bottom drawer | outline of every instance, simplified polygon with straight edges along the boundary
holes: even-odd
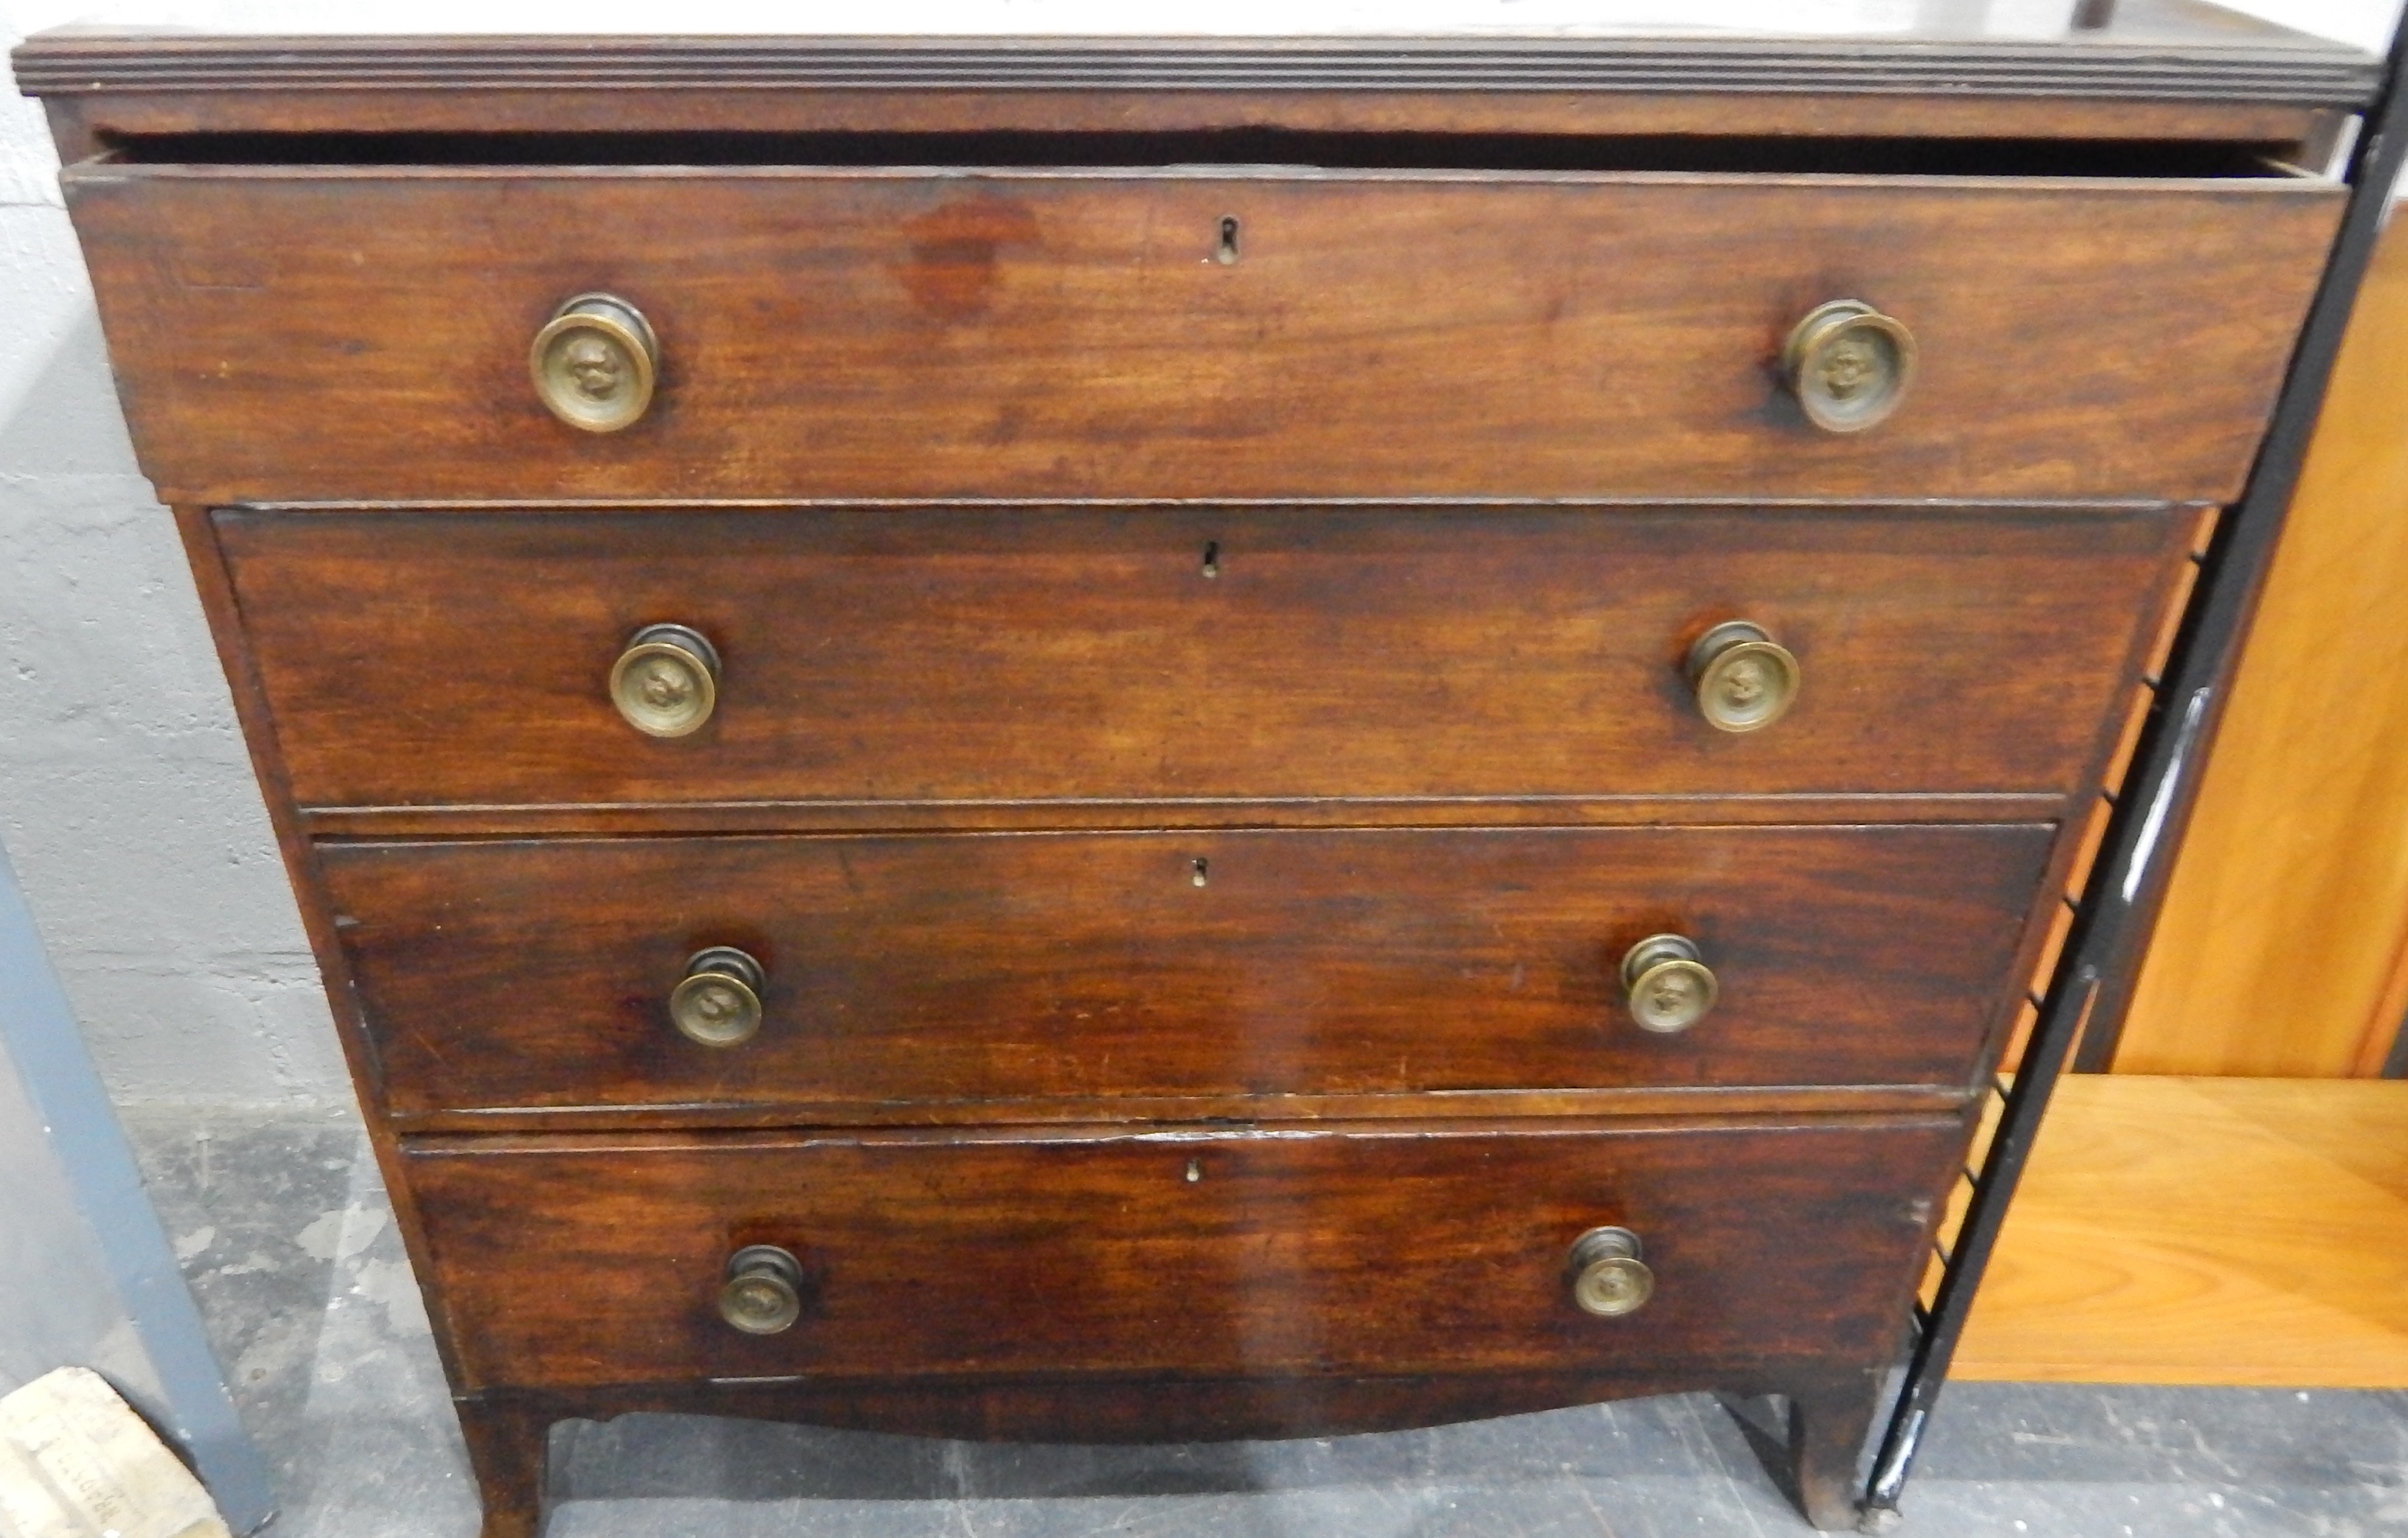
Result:
[[[465,1387],[660,1382],[713,1377],[1126,1374],[1256,1375],[1725,1370],[1878,1358],[1902,1326],[1924,1236],[1962,1133],[1954,1117],[1801,1124],[1402,1126],[1076,1134],[1020,1132],[422,1141],[406,1157]],[[751,1245],[779,1245],[798,1260],[800,1317],[777,1334],[741,1333],[718,1312],[726,1261]],[[1611,1225],[1638,1235],[1654,1293],[1632,1314],[1598,1317],[1574,1303],[1570,1255],[1584,1232]]]

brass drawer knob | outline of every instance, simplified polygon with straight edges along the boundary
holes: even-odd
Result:
[[[537,335],[530,350],[530,368],[538,397],[558,419],[573,427],[595,433],[613,432],[630,426],[645,414],[652,398],[659,363],[658,343],[650,323],[631,304],[606,294],[583,294],[564,302]]]
[[[763,1018],[764,968],[748,953],[730,947],[710,947],[690,957],[685,974],[668,997],[670,1019],[681,1035],[708,1046],[732,1046],[750,1040],[759,1030]]]
[[[1705,722],[1722,731],[1742,733],[1758,730],[1779,721],[1794,704],[1802,678],[1798,657],[1772,640],[1764,628],[1742,620],[1713,625],[1691,646],[1684,668]]]
[[[1911,385],[1916,366],[1917,344],[1906,325],[1859,301],[1840,299],[1818,306],[1795,326],[1784,344],[1783,361],[1785,378],[1810,422],[1832,433],[1853,433],[1874,427],[1895,412]]]
[[[1626,953],[1620,968],[1632,1019],[1643,1029],[1659,1034],[1677,1034],[1699,1023],[1711,1010],[1718,997],[1718,982],[1693,941],[1680,935],[1659,934],[1640,941]]]
[[[723,1320],[739,1331],[756,1335],[777,1334],[792,1327],[801,1315],[803,1275],[799,1263],[788,1250],[773,1245],[750,1245],[737,1251],[727,1261],[717,1304]]]
[[[1649,1301],[1655,1285],[1652,1270],[1641,1260],[1639,1236],[1625,1228],[1604,1227],[1586,1231],[1575,1243],[1570,1253],[1570,1289],[1575,1304],[1589,1315],[1616,1318],[1636,1312]]]
[[[708,722],[715,707],[720,660],[711,643],[695,630],[678,625],[655,625],[641,629],[629,639],[609,673],[609,691],[614,705],[629,725],[651,737],[672,738],[689,735]]]

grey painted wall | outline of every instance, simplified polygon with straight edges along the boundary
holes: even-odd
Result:
[[[178,543],[135,465],[111,388],[89,287],[54,182],[55,161],[37,108],[0,90],[0,830],[102,1073],[121,1100],[310,1101],[350,1098],[322,1000]],[[720,25],[748,9],[767,27],[827,25],[833,10],[722,0],[698,22],[689,7],[544,4],[530,0],[392,7],[388,26],[538,32]],[[2398,0],[2247,0],[2272,18],[2380,48]],[[279,7],[244,0],[159,0],[112,6],[108,20],[277,24]],[[90,10],[68,0],[0,0],[0,47]],[[949,9],[971,24],[996,24],[990,0],[922,0],[910,16],[940,27]],[[1313,9],[1310,0],[1221,0],[1214,24],[1245,25],[1245,16]],[[351,29],[379,24],[365,9],[342,12]],[[306,27],[312,7],[294,5],[280,13]],[[1013,11],[1041,25],[1040,5]]]
[[[55,162],[37,108],[10,90],[0,93],[0,830],[103,1076],[122,1098],[303,1101],[348,1096],[322,999],[178,539],[136,467],[109,377],[88,281],[55,185]]]

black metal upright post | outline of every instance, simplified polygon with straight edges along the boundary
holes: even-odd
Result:
[[[2124,782],[2013,1084],[1997,1085],[2005,1103],[1929,1310],[1920,1315],[1903,1386],[1871,1468],[1862,1526],[1869,1532],[1884,1531],[1897,1520],[1899,1501],[2053,1088],[2077,1039],[2089,1045],[2080,1068],[2103,1068],[2128,1007],[2220,716],[2230,678],[2295,489],[2361,280],[2371,262],[2408,139],[2408,26],[2402,26],[2350,158],[2345,175],[2351,191],[2334,246],[2242,500],[2222,521],[2207,552]]]

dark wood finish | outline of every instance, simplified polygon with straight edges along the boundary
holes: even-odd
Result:
[[[1958,1085],[2009,989],[2019,920],[2049,855],[2053,827],[1374,831],[577,841],[331,846],[320,857],[393,1110],[657,1105],[690,1118],[781,1104],[806,1124],[899,1103],[1083,1099],[1101,1116],[1130,1096],[1387,1095],[1631,1085]],[[690,1042],[668,1023],[666,1001],[691,955],[710,944],[741,946],[768,970],[762,1033],[733,1048]],[[1629,945],[1661,931],[1693,937],[1720,981],[1720,999],[1705,1022],[1673,1037],[1643,1032],[1628,1017],[1617,967]]]
[[[1844,1395],[1864,1382],[1859,1372],[1787,1367],[1760,1373],[1724,1371],[1712,1374],[1642,1367],[1468,1375],[1321,1375],[1306,1378],[1099,1377],[1032,1379],[850,1377],[815,1373],[780,1377],[481,1390],[457,1401],[522,1407],[543,1418],[607,1420],[633,1412],[714,1415],[970,1441],[1098,1445],[1269,1440],[1407,1430],[1646,1395],[1696,1392]]]
[[[1852,1531],[1857,1527],[1860,1490],[1856,1468],[1874,1416],[1884,1401],[1880,1374],[1868,1373],[1852,1381],[1809,1387],[1790,1391],[1788,1454],[1797,1485],[1795,1496],[1810,1523],[1821,1531]]]
[[[511,1400],[472,1395],[455,1396],[454,1405],[483,1508],[480,1538],[537,1538],[542,1528],[548,1494],[547,1476],[549,1431],[555,1416],[545,1407]]]
[[[2310,180],[1915,179],[1674,174],[1247,170],[929,173],[877,170],[101,165],[65,173],[143,468],[172,500],[829,496],[2101,496],[2223,498],[2238,490],[2339,213],[2340,189]],[[528,384],[527,341],[563,298],[603,288],[633,301],[661,333],[664,383],[649,417],[601,437],[554,422]],[[1899,414],[1873,432],[1838,437],[1809,426],[1775,376],[1782,339],[1811,308],[1838,297],[1863,298],[1903,319],[1922,342],[1920,379]],[[1211,261],[1224,217],[1241,220],[1241,260]]]
[[[221,664],[282,861],[298,900],[299,916],[322,979],[347,1069],[366,1105],[377,1071],[374,1051],[362,1027],[333,913],[322,897],[315,849],[303,832],[264,691],[242,637],[240,614],[211,520],[206,509],[177,507],[172,512]],[[409,1183],[395,1130],[380,1117],[366,1117],[366,1133],[415,1277],[424,1297],[436,1349],[449,1381],[458,1384],[458,1365],[448,1312],[425,1243],[417,1194]],[[533,1538],[498,1529],[486,1538]]]
[[[1555,90],[1676,95],[1729,92],[1820,92],[1915,97],[1974,94],[2203,102],[2259,101],[2356,108],[2372,96],[2379,65],[2363,51],[2190,0],[2127,0],[2112,25],[2044,38],[1945,22],[1901,35],[1768,38],[1708,31],[1566,36],[1542,31],[1316,37],[1006,36],[201,36],[64,28],[29,40],[12,55],[17,81],[29,94],[313,91],[372,88],[453,92],[608,89],[638,98],[663,90],[708,88],[736,96],[865,87],[927,93],[1004,88],[1088,91],[1433,90],[1462,93]]]
[[[1819,1525],[1853,1519],[1854,1462],[2017,976],[2032,964],[2203,509],[2240,484],[2336,221],[2340,191],[2267,163],[2315,165],[2372,76],[2362,56],[2190,5],[2129,0],[2109,28],[2057,43],[1919,32],[1887,39],[681,40],[41,38],[19,53],[19,79],[48,100],[140,453],[178,513],[452,1379],[495,1538],[533,1538],[553,1420],[652,1408],[763,1414],[910,1432],[1084,1440],[1336,1433],[1710,1386],[1786,1397],[1798,1498]],[[561,297],[594,287],[640,304],[666,343],[655,412],[622,436],[577,436],[542,414],[524,378],[526,339]],[[1789,323],[1833,296],[1873,301],[1915,328],[1926,367],[1899,417],[1849,440],[1804,426],[1773,377]],[[625,635],[651,620],[700,625],[728,660],[720,716],[692,740],[638,739],[609,709],[602,680]],[[1696,722],[1678,663],[1707,625],[1760,620],[1804,659],[1804,703],[1770,732],[1728,739]],[[686,1046],[658,1013],[686,951],[738,941],[771,962],[769,1030],[732,1055]],[[1654,927],[1698,932],[1727,994],[1690,1036],[1656,1042],[1622,1023],[1612,963]],[[783,1336],[738,1337],[710,1306],[727,1250],[748,1241],[790,1244],[809,1267],[810,1317]],[[1636,1321],[1591,1320],[1564,1296],[1571,1237],[1616,1220],[1641,1229],[1663,1289]],[[1000,134],[950,157],[768,135]],[[1240,260],[1206,259],[1233,214]]]
[[[897,509],[600,513],[222,513],[218,524],[297,798],[308,806],[767,799],[1409,797],[2071,791],[2151,628],[2133,600],[2166,577],[2189,520],[2151,510],[1318,509]],[[610,663],[637,626],[667,619],[698,627],[724,659],[718,714],[690,738],[647,740],[619,719],[604,688]],[[1710,625],[1742,615],[1766,625],[1802,660],[1800,703],[1771,730],[1734,737],[1705,725],[1679,668],[1688,645]],[[1207,543],[1218,544],[1218,577],[1201,575]]]
[[[927,93],[829,88],[731,93],[710,88],[489,87],[468,95],[437,87],[245,90],[153,93],[114,85],[98,93],[44,94],[63,162],[70,164],[128,140],[200,133],[683,133],[1206,132],[1272,129],[1307,132],[1625,136],[1748,136],[2230,143],[2258,147],[2293,164],[2316,165],[2342,108],[2238,99],[2134,99],[1954,93],[1947,95],[1534,91],[969,89]]]
[[[540,1456],[552,1421],[606,1420],[632,1413],[713,1415],[982,1441],[1106,1444],[1256,1440],[1398,1430],[1531,1412],[1635,1396],[1722,1389],[1784,1396],[1799,1406],[1829,1404],[1840,1413],[1870,1381],[1866,1373],[1789,1370],[1754,1377],[1642,1369],[1514,1374],[1224,1379],[1164,1378],[988,1382],[823,1376],[598,1386],[562,1390],[496,1388],[456,1401],[472,1444],[511,1426],[509,1457]],[[510,1462],[484,1486],[487,1538],[521,1538],[536,1524],[540,1472]],[[1771,1472],[1795,1491],[1790,1464],[1784,1460]]]
[[[1824,1367],[1878,1358],[1897,1334],[1918,1250],[1962,1135],[1955,1118],[1837,1125],[1407,1126],[1277,1135],[1243,1128],[1142,1133],[877,1132],[415,1145],[409,1159],[438,1273],[454,1303],[463,1387],[561,1386],[703,1376],[1322,1375],[1599,1370]],[[808,1279],[804,1319],[778,1336],[743,1336],[719,1319],[714,1302],[725,1257],[744,1243],[780,1243],[802,1259]],[[1642,1313],[1618,1321],[1586,1316],[1569,1301],[1566,1256],[1581,1231],[1612,1222],[1641,1234],[1657,1287]]]
[[[1007,801],[865,800],[529,804],[304,808],[298,815],[309,835],[329,841],[579,834],[648,834],[1214,828],[1240,826],[1588,826],[1914,823],[2005,823],[2052,820],[2066,812],[2065,796],[2039,792],[1946,794],[1777,794],[1446,798],[1202,798]]]
[[[1972,1086],[1958,1085],[1775,1085],[1727,1087],[1695,1085],[1534,1090],[1454,1090],[1418,1094],[1255,1094],[1117,1097],[1111,1100],[1016,1096],[973,1100],[824,1103],[779,1100],[742,1103],[723,1100],[706,1107],[585,1105],[394,1112],[386,1118],[398,1132],[486,1134],[693,1128],[774,1129],[802,1121],[826,1128],[1040,1126],[1265,1120],[1382,1122],[1424,1119],[1433,1114],[1472,1119],[1698,1115],[1830,1115],[1847,1114],[1930,1114],[1958,1112],[1977,1098]]]

